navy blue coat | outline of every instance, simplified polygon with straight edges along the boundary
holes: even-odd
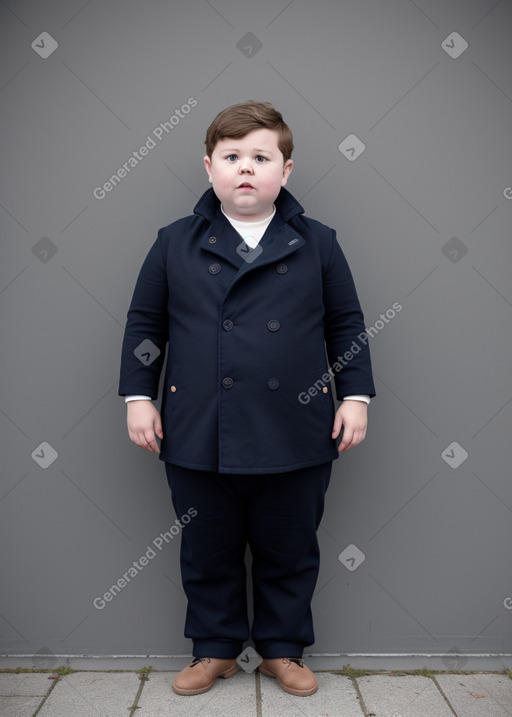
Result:
[[[157,398],[166,345],[168,349],[161,408],[164,435],[159,458],[188,468],[234,474],[240,473],[261,474],[284,472],[327,462],[339,456],[331,435],[334,416],[332,383],[339,399],[351,394],[375,394],[363,316],[349,268],[333,229],[303,216],[304,209],[284,187],[275,202],[276,213],[258,247],[251,251],[221,212],[219,201],[211,188],[205,192],[194,209],[194,213],[160,230],[139,274],[129,311],[123,344],[119,395],[142,394]]]

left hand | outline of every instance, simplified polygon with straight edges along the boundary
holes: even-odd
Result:
[[[338,452],[344,452],[356,446],[364,440],[366,434],[367,424],[367,403],[357,400],[347,400],[342,402],[336,413],[333,426],[332,437],[334,440],[338,437],[343,427],[343,436],[338,448]]]

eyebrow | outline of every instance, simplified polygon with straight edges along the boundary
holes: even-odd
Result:
[[[255,148],[251,151],[253,151],[257,153],[266,153],[271,155],[272,151],[268,149],[263,149]],[[224,148],[223,147],[222,152],[238,152],[241,150],[238,148]]]

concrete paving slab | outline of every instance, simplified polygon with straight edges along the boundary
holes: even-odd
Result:
[[[507,675],[491,674],[459,675],[453,674],[451,675],[437,675],[436,679],[456,713],[462,717],[507,717],[512,716],[512,681]],[[484,695],[484,697],[477,697],[473,695]]]
[[[454,717],[446,702],[433,680],[427,677],[404,675],[400,676],[372,675],[356,679],[368,712],[376,717]]]
[[[49,673],[22,673],[18,674],[6,673],[0,673],[0,696],[26,695],[33,696],[44,696],[52,686],[53,681],[49,679]]]
[[[0,696],[0,714],[3,717],[32,717],[41,701],[42,697],[26,696]]]
[[[139,676],[135,673],[80,672],[68,675],[61,678],[40,711],[37,717],[117,717],[128,714],[128,710],[133,704],[140,685]]]
[[[48,674],[7,674],[0,674],[0,714],[3,717],[31,717],[34,713],[44,697],[48,692],[52,685],[52,681],[48,680]]]
[[[363,711],[355,688],[349,677],[325,673],[316,673],[319,688],[316,694],[306,697],[300,697],[291,695],[283,691],[278,685],[276,679],[270,678],[263,675],[260,676],[261,695],[261,717],[325,717],[363,717]]]
[[[353,683],[347,676],[316,672],[320,691],[308,698],[295,697],[282,691],[273,679],[241,671],[226,682],[219,679],[209,693],[188,698],[175,695],[170,685],[177,672],[153,672],[143,688],[137,710],[138,717],[234,717],[277,717],[362,717],[364,711]],[[357,678],[357,682],[368,713],[380,717],[454,717],[444,698],[443,692],[458,717],[512,717],[512,681],[507,675],[486,673],[466,675],[457,674],[437,675],[434,680],[426,677],[405,675],[374,675]],[[5,717],[32,717],[46,695],[50,693],[37,717],[116,717],[127,712],[133,704],[141,683],[136,673],[90,672],[66,675],[55,684],[49,679],[49,674],[0,674],[0,716]],[[257,706],[257,678],[260,685],[261,705],[259,713]]]
[[[183,696],[177,695],[172,691],[171,684],[178,672],[151,673],[148,680],[145,684],[138,704],[137,717],[195,717],[255,717],[257,713],[255,675],[240,671],[235,675],[227,680],[217,679],[211,690],[201,695],[189,696]]]

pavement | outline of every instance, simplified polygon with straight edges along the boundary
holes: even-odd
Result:
[[[145,676],[136,671],[77,671],[62,675],[47,672],[0,672],[0,717],[172,717],[374,717],[512,717],[512,680],[507,673],[476,672],[468,673],[397,674],[393,672],[349,675],[328,671],[316,672],[319,688],[316,694],[306,698],[296,697],[283,692],[272,678],[240,669],[238,674],[227,680],[218,679],[212,689],[205,694],[189,697],[174,695],[170,685],[177,672],[152,670]]]

